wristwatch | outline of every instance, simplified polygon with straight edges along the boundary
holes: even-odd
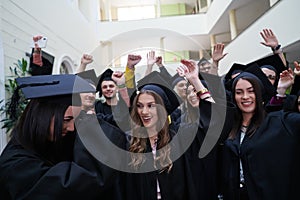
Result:
[[[278,50],[282,47],[281,46],[279,43],[274,49],[273,47],[271,48],[273,52]]]

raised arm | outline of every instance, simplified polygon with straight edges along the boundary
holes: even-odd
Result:
[[[78,72],[76,73],[82,72],[86,70],[86,66],[91,63],[93,62],[93,56],[88,54],[83,54],[82,58],[81,59],[81,63],[79,67],[78,67],[76,71]]]
[[[271,29],[263,29],[263,30],[260,34],[264,40],[264,41],[260,43],[263,44],[263,45],[271,48],[273,52],[273,54],[278,54],[282,61],[285,66],[287,66],[287,63],[285,58],[283,54],[283,52],[276,36]]]
[[[39,66],[43,66],[42,57],[42,53],[41,49],[38,45],[38,40],[39,40],[44,36],[38,35],[33,37],[34,44],[33,59],[33,63]]]
[[[128,93],[127,88],[125,84],[125,73],[119,71],[115,71],[114,73],[113,71],[112,78],[116,83],[117,84],[119,93],[129,108],[130,104],[130,99]]]
[[[203,85],[198,76],[198,69],[197,65],[195,61],[185,60],[184,59],[180,62],[184,65],[180,65],[177,69],[178,74],[180,75],[184,75],[187,79],[194,87],[197,92],[197,96],[201,99],[208,100],[206,101],[214,102],[213,98],[212,98],[210,93],[207,88]]]
[[[134,89],[135,87],[135,66],[141,61],[142,57],[139,55],[135,55],[129,54],[128,56],[127,63],[125,71],[125,83],[127,88],[130,89]]]
[[[157,58],[155,56],[155,51],[151,51],[147,53],[147,69],[146,69],[144,77],[145,76],[146,76],[152,72],[153,68],[153,66],[156,62]]]
[[[219,61],[223,59],[228,53],[223,53],[224,49],[224,44],[220,43],[218,43],[214,45],[212,56],[212,62],[213,60],[212,66],[209,72],[211,74],[218,75],[218,71]]]

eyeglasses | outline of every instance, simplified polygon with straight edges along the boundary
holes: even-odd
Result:
[[[207,71],[211,69],[211,67],[209,66],[205,67],[200,67],[200,71]]]
[[[269,80],[276,80],[276,76],[272,75],[266,75]]]

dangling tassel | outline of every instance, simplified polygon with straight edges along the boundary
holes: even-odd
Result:
[[[18,86],[14,91],[14,92],[11,98],[11,101],[8,108],[8,113],[10,113],[10,117],[12,120],[16,120],[18,118],[17,113],[17,107],[19,103],[20,98],[19,91],[20,87]]]

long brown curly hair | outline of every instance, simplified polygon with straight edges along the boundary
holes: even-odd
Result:
[[[132,129],[132,136],[130,143],[129,151],[135,153],[131,155],[132,160],[131,160],[130,164],[134,169],[138,169],[145,161],[146,157],[142,154],[147,152],[147,142],[149,139],[147,135],[146,136],[147,132],[138,113],[138,108],[137,106],[138,100],[141,94],[147,94],[153,96],[156,104],[160,105],[165,108],[164,103],[162,99],[158,94],[153,91],[149,90],[142,90],[135,98],[132,105],[131,115],[132,125],[131,123]],[[157,154],[154,160],[154,165],[156,168],[158,164],[162,170],[161,172],[165,170],[170,171],[172,167],[172,161],[170,158],[170,154],[171,150],[170,145],[167,145],[171,139],[169,131],[169,124],[166,109],[161,109],[157,109],[158,121],[156,127],[163,127],[159,130],[157,130],[158,134],[158,138],[157,149]]]

